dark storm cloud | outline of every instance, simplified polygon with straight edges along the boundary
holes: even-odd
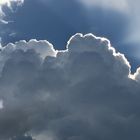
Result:
[[[67,50],[56,52],[49,43],[45,41],[39,41],[33,40],[29,42],[21,41],[15,44],[10,44],[1,51],[1,55],[5,56],[1,60],[4,64],[2,68],[0,83],[0,98],[3,102],[3,107],[0,111],[0,139],[7,140],[10,138],[13,140],[63,140],[94,140],[92,139],[102,140],[106,139],[111,140],[123,140],[125,139],[130,140],[139,138],[140,120],[139,102],[140,98],[139,91],[140,93],[139,80],[140,78],[139,69],[135,75],[130,75],[130,66],[124,55],[115,52],[114,48],[111,47],[109,41],[103,38],[98,38],[90,34],[83,36],[81,34],[77,34],[68,41]],[[46,54],[43,49],[38,52],[38,48],[42,47],[42,42],[46,47]],[[42,52],[45,57],[45,53],[47,58],[42,57]],[[53,55],[57,53],[57,56]]]

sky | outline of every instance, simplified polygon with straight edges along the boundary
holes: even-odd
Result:
[[[140,2],[136,0],[72,0],[68,1],[64,0],[0,0],[0,139],[3,140],[93,140],[135,140],[139,139],[140,121],[140,70],[139,66],[140,62],[140,32],[139,25],[140,25],[139,8]]]

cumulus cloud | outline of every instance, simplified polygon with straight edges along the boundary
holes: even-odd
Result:
[[[3,107],[0,111],[0,139],[7,140],[69,140],[94,140],[92,139],[102,140],[106,139],[111,140],[125,140],[139,139],[140,119],[139,102],[140,98],[139,75],[139,68],[134,76],[130,72],[130,67],[129,63],[123,54],[117,53],[108,40],[104,38],[97,37],[91,34],[84,35],[80,34],[76,34],[69,39],[66,49],[67,50],[59,51],[54,50],[52,45],[46,41],[40,41],[32,40],[28,42],[22,41],[18,42],[15,44],[9,44],[1,50],[1,56],[5,58],[0,59],[2,64],[0,82],[0,98],[3,102]]]
[[[56,54],[56,52],[54,50],[53,45],[48,42],[49,41],[43,40],[38,41],[34,39],[33,39],[28,42],[24,41],[26,40],[21,40],[21,41],[14,43],[16,44],[10,43],[4,47],[1,47],[0,50],[1,48],[0,57],[0,72],[1,72],[5,63],[10,57],[12,53],[18,50],[22,50],[23,52],[27,52],[29,50],[35,50],[35,52],[39,54],[42,59],[46,57],[47,56],[55,56]]]

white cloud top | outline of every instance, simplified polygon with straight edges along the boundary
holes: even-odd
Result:
[[[10,43],[5,46],[6,47],[1,47],[0,50],[1,48],[0,57],[0,72],[1,72],[5,63],[10,57],[12,53],[18,50],[20,50],[24,52],[27,52],[29,50],[35,50],[36,53],[43,59],[47,56],[56,56],[57,52],[57,51],[54,50],[53,45],[48,42],[49,41],[43,40],[38,41],[34,39],[33,39],[28,42],[24,41],[26,40],[21,40],[21,41],[14,43],[16,44]]]

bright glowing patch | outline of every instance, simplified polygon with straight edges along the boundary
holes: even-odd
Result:
[[[0,5],[5,5],[6,3],[9,7],[10,5],[10,3],[13,2],[23,3],[24,0],[0,0]]]
[[[8,4],[9,5],[11,0],[0,0],[0,5]]]
[[[2,6],[5,5],[6,5],[10,8],[12,8],[11,5],[12,2],[15,2],[17,6],[21,5],[24,1],[25,0],[0,0],[0,23],[2,23],[7,24],[8,22],[3,20],[3,18],[5,15],[5,14],[2,9]]]
[[[3,102],[4,101],[0,100],[0,109],[3,109]]]

